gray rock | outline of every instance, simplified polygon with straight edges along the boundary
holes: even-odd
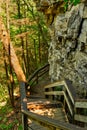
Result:
[[[87,19],[85,19],[82,24],[82,26],[81,33],[79,37],[79,41],[85,43],[87,46]]]
[[[87,6],[85,6],[83,14],[83,18],[87,18]]]
[[[54,22],[51,26],[50,28],[51,40],[52,40],[50,44],[49,51],[49,59],[50,69],[49,74],[52,80],[58,80],[66,78],[70,79],[72,81],[75,88],[78,94],[81,96],[82,95],[78,92],[81,92],[83,88],[85,89],[87,85],[87,17],[87,6],[83,3],[81,3],[76,6],[72,7],[72,9],[64,14],[65,15],[60,15],[55,18]]]

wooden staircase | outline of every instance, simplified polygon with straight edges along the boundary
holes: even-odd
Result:
[[[35,113],[44,117],[46,117],[57,120],[64,122],[68,122],[68,121],[65,111],[61,102],[56,102],[48,100],[39,96],[33,96],[35,95],[31,96],[30,96],[28,100],[27,107],[29,111]],[[34,130],[44,130],[42,129],[46,130],[47,128],[43,126],[42,126],[39,124],[38,124],[31,120],[28,120],[29,127]]]
[[[45,69],[46,71],[46,73],[40,68],[40,70],[36,71],[30,78],[30,83],[28,83],[25,87],[25,83],[20,83],[21,101],[21,108],[22,116],[23,130],[86,130],[86,128],[84,128],[74,125],[70,123],[67,117],[67,113],[65,112],[71,112],[73,118],[74,120],[73,114],[74,110],[74,106],[73,108],[75,101],[74,95],[75,96],[71,86],[70,87],[66,87],[69,85],[69,81],[68,83],[63,82],[55,83],[47,85],[49,81],[47,77],[46,76],[43,78],[43,74],[45,74],[47,75],[47,69]],[[62,91],[54,91],[55,89],[53,88],[57,85],[64,86]],[[31,90],[31,95],[28,96],[26,92],[26,91],[30,91],[28,89],[28,85],[30,85],[29,89]],[[67,105],[68,110],[66,111],[64,110],[66,109],[64,105]],[[44,79],[45,83],[44,82],[42,83],[43,80],[41,80],[42,79]],[[42,72],[43,72],[42,76],[40,76]],[[31,89],[32,83],[33,85],[33,87]],[[62,100],[58,100],[60,99],[61,96]],[[59,99],[55,98],[57,96]],[[32,80],[31,79],[33,79],[33,83]],[[43,69],[45,68],[44,66]],[[37,84],[34,83],[36,82]],[[68,96],[67,94],[68,92]],[[40,80],[39,79],[40,77]],[[61,102],[62,101],[64,102]]]

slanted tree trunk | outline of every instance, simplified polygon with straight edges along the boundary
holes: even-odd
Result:
[[[0,36],[1,42],[2,42],[8,56],[9,58],[9,45],[10,47],[10,55],[11,65],[13,68],[17,76],[17,78],[21,83],[21,81],[26,82],[26,78],[20,65],[17,57],[14,49],[11,42],[9,34],[7,32],[4,24],[1,17],[0,18]]]
[[[10,85],[8,82],[8,86],[7,84],[8,87],[8,90],[10,98],[10,100],[13,107],[14,105],[14,84],[13,71],[11,65],[11,58],[10,51],[11,53],[10,48],[10,42],[9,44],[9,59],[8,57],[9,65],[9,72],[10,76],[7,76],[7,81],[9,78],[10,82]],[[10,29],[9,18],[10,20],[9,13],[9,4],[10,0],[6,0],[6,25],[7,31],[10,37]],[[8,71],[8,67],[6,66],[6,62],[4,59],[5,67],[5,71],[7,68],[7,73]],[[5,56],[5,52],[4,50],[4,54]],[[3,48],[5,51],[4,47]],[[7,75],[7,74],[6,73],[6,75]]]

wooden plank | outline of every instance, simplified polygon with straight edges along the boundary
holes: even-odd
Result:
[[[75,99],[73,98],[74,96],[70,90],[68,85],[67,87],[67,85],[65,81],[59,81],[54,83],[44,86],[46,87],[43,88],[47,89],[45,88],[50,88],[60,85],[64,85],[68,93],[73,104],[74,104]],[[73,96],[72,97],[72,95],[73,95]]]
[[[61,91],[51,91],[49,92],[45,92],[45,95],[64,95],[65,101],[66,99],[66,102],[70,111],[71,115],[73,115],[73,111],[68,99],[67,94],[66,96],[65,92]]]
[[[28,78],[27,83],[29,82],[35,77],[43,70],[46,68],[48,68],[49,71],[49,64],[48,63],[42,67],[38,69]]]
[[[65,82],[69,89],[73,97],[73,100],[75,98],[76,100],[77,97],[76,92],[73,86],[72,85],[71,81],[67,79],[65,79]]]
[[[75,102],[75,108],[87,108],[87,102],[86,102],[78,101],[80,102]]]
[[[75,103],[75,99],[74,99],[70,90],[69,89],[69,85],[68,87],[65,81],[64,84],[64,85],[68,93],[71,100],[73,104]]]
[[[87,123],[87,116],[86,116],[75,114],[75,115],[74,119],[78,121],[80,121],[86,123]]]
[[[79,99],[75,99],[75,102],[87,102],[87,99],[81,99],[77,98]]]
[[[51,88],[59,85],[61,85],[59,86],[64,85],[64,81],[57,81],[59,82],[52,83],[48,85],[47,85],[43,88],[47,89],[45,88]]]
[[[64,91],[52,91],[48,92],[44,92],[45,95],[64,95],[63,92]]]
[[[44,126],[50,128],[50,127],[56,130],[57,129],[62,130],[60,129],[65,130],[86,130],[86,128],[82,128],[68,123],[63,123],[57,120],[56,120],[46,117],[33,113],[29,111],[22,110],[22,114],[23,113],[29,117],[29,119],[30,119],[39,123],[39,124]]]
[[[73,116],[73,111],[68,99],[66,94],[64,92],[64,97],[68,106],[69,109],[72,116]]]

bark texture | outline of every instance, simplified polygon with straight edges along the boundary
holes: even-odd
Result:
[[[17,78],[21,83],[21,81],[26,82],[26,78],[20,65],[17,57],[14,49],[11,42],[9,34],[8,34],[4,24],[2,20],[2,18],[0,18],[0,36],[1,42],[2,42],[8,57],[9,57],[10,55],[11,60],[11,65],[13,68],[17,76]],[[10,54],[9,56],[9,48],[10,50]]]

